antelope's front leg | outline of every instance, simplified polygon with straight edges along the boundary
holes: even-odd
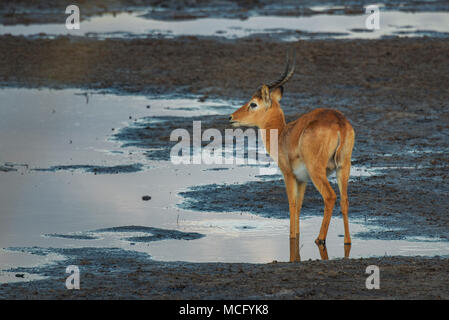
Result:
[[[290,262],[299,262],[301,261],[299,247],[299,238],[290,238]]]
[[[288,200],[289,205],[290,221],[290,238],[299,238],[299,224],[297,224],[297,215],[298,215],[296,203],[297,201],[297,192],[298,192],[296,179],[293,174],[284,174],[284,178]]]

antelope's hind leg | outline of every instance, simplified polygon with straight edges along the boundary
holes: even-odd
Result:
[[[338,146],[339,139],[336,133],[338,128],[335,126],[322,125],[317,121],[310,124],[308,128],[303,133],[301,139],[301,146],[302,154],[309,176],[315,187],[322,196],[324,203],[324,212],[320,231],[318,237],[315,242],[320,250],[321,259],[328,259],[325,243],[332,214],[336,199],[336,195],[327,178],[328,169],[332,169],[328,166]]]
[[[338,168],[336,173],[338,185],[340,193],[340,205],[343,218],[344,226],[344,248],[345,258],[349,257],[350,252],[351,248],[351,240],[349,228],[348,216],[348,212],[349,204],[347,192],[348,183],[350,172],[350,166],[351,166],[350,162],[346,162],[348,163],[344,163],[342,167]]]
[[[328,257],[325,241],[327,236],[329,225],[331,220],[332,214],[336,199],[336,195],[329,182],[326,175],[325,170],[319,175],[320,171],[315,171],[316,174],[311,176],[311,179],[316,188],[320,193],[324,201],[324,213],[319,235],[315,242],[319,247],[321,258],[327,261]]]

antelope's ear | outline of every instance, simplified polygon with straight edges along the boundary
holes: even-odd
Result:
[[[262,99],[267,109],[268,108],[271,106],[271,101],[270,94],[268,86],[264,84],[260,90]]]
[[[270,95],[271,99],[278,102],[279,101],[282,99],[283,93],[283,87],[281,86],[272,90],[271,94]]]

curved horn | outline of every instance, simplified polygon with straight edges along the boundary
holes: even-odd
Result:
[[[289,56],[287,53],[287,61],[285,70],[282,75],[279,79],[269,84],[268,86],[270,90],[279,87],[283,85],[291,78],[294,73],[295,69],[295,52],[293,49],[293,56],[290,62]]]

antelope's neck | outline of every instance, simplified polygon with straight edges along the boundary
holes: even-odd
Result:
[[[283,113],[281,109],[277,107],[277,110],[271,115],[267,119],[262,126],[260,126],[262,138],[264,145],[268,153],[273,157],[273,152],[277,152],[281,142],[280,137],[282,133],[286,126],[285,118]]]

